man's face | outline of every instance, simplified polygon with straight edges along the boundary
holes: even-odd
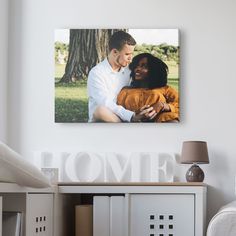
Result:
[[[125,44],[123,48],[120,51],[116,50],[115,64],[116,62],[117,66],[124,67],[128,66],[131,63],[132,59],[133,53],[135,46],[130,45],[126,44]]]

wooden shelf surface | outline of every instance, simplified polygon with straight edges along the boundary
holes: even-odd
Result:
[[[58,186],[206,186],[206,184],[201,182],[60,182],[59,181]]]

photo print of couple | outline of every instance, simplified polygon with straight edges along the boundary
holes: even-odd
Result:
[[[55,62],[55,122],[60,123],[91,123],[98,122],[119,123],[123,122],[156,123],[177,123],[180,121],[179,114],[179,33],[178,29],[59,29],[55,31],[55,40],[54,44],[55,52],[54,56]]]

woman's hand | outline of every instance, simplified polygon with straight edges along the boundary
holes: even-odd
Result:
[[[166,112],[170,111],[170,108],[168,104],[160,101],[159,101],[153,105],[152,106],[156,112],[158,114],[162,112]]]
[[[135,113],[131,119],[131,122],[140,122],[146,120],[150,120],[154,119],[157,114],[155,110],[152,106],[148,105],[146,105],[142,107],[139,111]]]

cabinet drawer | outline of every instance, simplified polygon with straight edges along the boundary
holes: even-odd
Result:
[[[53,234],[53,194],[28,194],[27,198],[26,215],[27,216],[26,223],[26,236],[52,236]]]
[[[133,236],[194,236],[194,194],[132,194],[130,197],[130,235]]]

